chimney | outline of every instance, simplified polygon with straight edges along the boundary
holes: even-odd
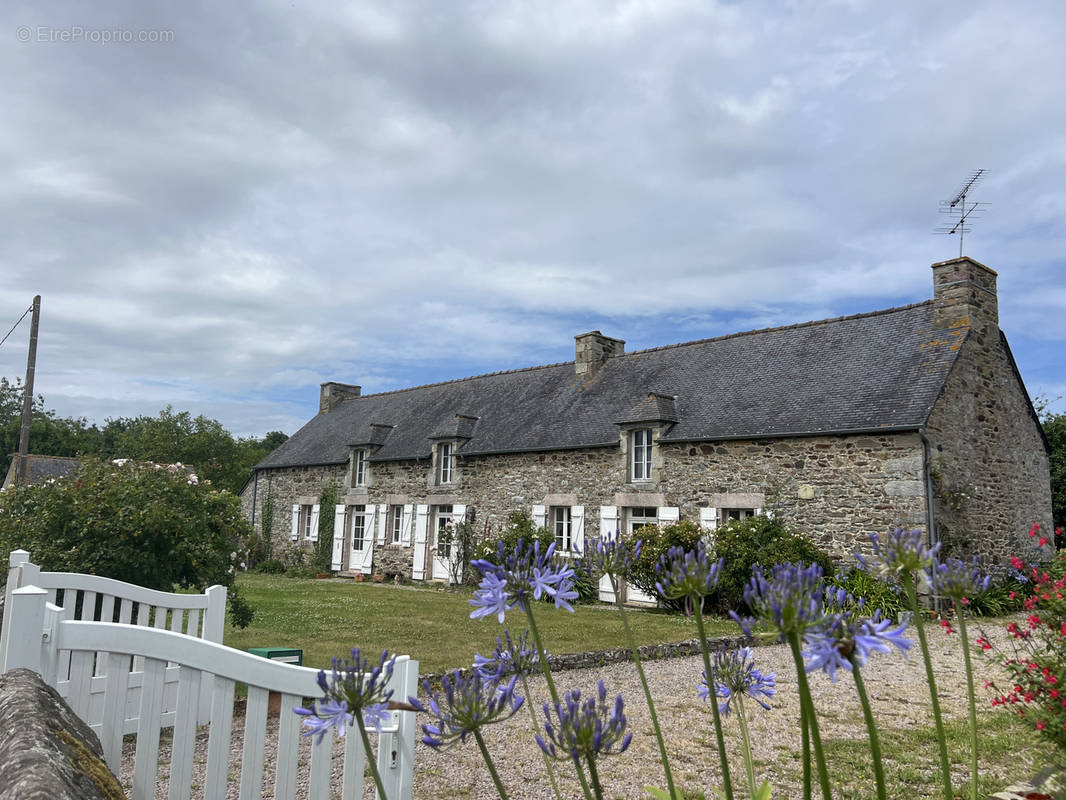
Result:
[[[360,396],[361,386],[332,382],[327,382],[320,385],[320,414],[328,413],[342,401]]]
[[[609,358],[623,354],[625,341],[605,336],[598,329],[587,333],[575,336],[575,375],[579,378],[587,380],[592,378]]]
[[[940,328],[969,328],[981,337],[998,331],[997,273],[967,256],[933,264],[935,324]]]

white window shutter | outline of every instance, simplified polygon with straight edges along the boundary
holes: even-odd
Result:
[[[763,509],[760,507],[753,509],[753,515],[756,516],[763,514]]]
[[[453,520],[456,525],[463,524],[466,520],[466,516],[467,506],[463,504],[455,504],[453,507]]]
[[[316,504],[312,507],[311,522],[310,541],[318,541],[320,505]]]
[[[413,519],[413,514],[414,506],[411,504],[405,504],[403,508],[401,524],[401,544],[404,546],[410,546],[411,542],[411,534]]]
[[[676,524],[679,520],[679,507],[660,507],[658,510],[658,522],[660,526],[666,526]]]
[[[572,550],[576,553],[581,555],[584,551],[584,506],[574,506],[570,507],[571,515]]]
[[[331,570],[338,571],[342,570],[345,532],[344,524],[345,506],[336,504],[335,509],[331,559]]]
[[[382,503],[377,508],[377,544],[385,546],[385,529],[388,525],[389,511],[389,507]]]
[[[299,537],[299,524],[300,508],[299,504],[293,504],[292,509],[292,525],[290,539],[293,541],[297,541]]]
[[[546,518],[547,516],[546,505],[534,504],[532,507],[532,517],[535,528],[545,528],[547,524]]]
[[[599,516],[600,526],[599,532],[601,537],[605,537],[609,535],[615,535],[619,533],[619,515],[617,506],[600,506]]]
[[[414,528],[414,543],[412,573],[412,580],[425,580],[425,564],[429,509],[428,505],[420,504],[416,508]]]

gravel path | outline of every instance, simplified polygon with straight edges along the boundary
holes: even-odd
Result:
[[[676,784],[700,790],[721,783],[710,709],[696,698],[695,688],[703,667],[699,656],[651,662],[645,666],[669,749]],[[601,678],[611,695],[622,692],[633,740],[628,752],[604,762],[601,776],[607,798],[645,798],[644,785],[665,785],[655,740],[636,671],[630,663],[554,674],[560,692],[575,688],[591,692]],[[750,710],[754,757],[761,763],[757,775],[772,782],[775,798],[799,797],[799,766],[792,754],[801,750],[795,674],[789,651],[781,644],[755,650],[758,668],[776,673],[778,691],[771,711]],[[897,654],[877,656],[864,673],[879,730],[929,725],[932,719],[920,653],[916,646],[907,662]],[[473,741],[440,753],[420,744],[416,745],[414,795],[417,800],[457,797],[479,800],[498,796]],[[485,739],[508,793],[514,800],[552,797],[540,752],[532,738],[530,716],[524,707],[513,719],[485,729]],[[835,685],[821,673],[810,676],[823,738],[866,739],[866,731],[852,680],[844,676]],[[927,629],[938,678],[942,709],[947,718],[966,717],[965,682],[959,640],[931,626]],[[727,745],[736,786],[744,781],[739,730],[734,719],[726,720]],[[230,797],[236,798],[243,720],[235,717]],[[565,798],[581,795],[572,767],[562,762],[555,768]],[[980,707],[988,708],[989,693],[981,688],[985,679],[993,677],[991,666],[978,657],[975,662]],[[1018,774],[994,776],[1004,785],[1028,777],[1032,768],[1019,753]],[[199,736],[194,785],[201,779],[206,757],[206,735]],[[938,767],[935,750],[913,755],[932,777]],[[542,678],[530,681],[537,709],[549,696]],[[122,780],[128,788],[133,760],[125,759]],[[1006,642],[999,626],[987,632],[994,643]],[[165,797],[165,763],[160,770],[159,798]],[[164,761],[170,756],[164,742],[160,755]],[[967,775],[963,767],[955,778],[963,781]]]

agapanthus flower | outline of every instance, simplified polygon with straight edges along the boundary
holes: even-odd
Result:
[[[486,680],[476,670],[467,672],[457,670],[441,677],[442,692],[432,690],[428,681],[423,681],[423,689],[427,697],[425,705],[413,696],[408,701],[419,712],[431,715],[434,721],[422,725],[424,743],[436,750],[466,740],[467,736],[484,726],[509,719],[522,707],[525,699],[515,693],[516,675],[505,684]]]
[[[711,594],[717,586],[724,559],[711,560],[704,542],[699,540],[696,550],[686,550],[679,546],[671,547],[666,554],[662,555],[656,566],[657,579],[656,588],[661,595],[668,599],[687,597],[695,599]]]
[[[849,671],[855,666],[862,667],[866,665],[871,655],[876,652],[889,653],[893,647],[905,654],[914,644],[903,635],[909,625],[909,615],[902,615],[899,625],[888,619],[882,619],[879,608],[871,617],[860,616],[854,606],[846,610],[841,610],[845,603],[840,603],[838,609],[829,613],[821,625],[805,633],[803,655],[806,660],[806,672],[823,670],[835,683],[838,669]]]
[[[987,590],[991,579],[991,575],[982,575],[976,557],[969,563],[950,557],[941,562],[938,562],[925,570],[933,592],[938,596],[950,599],[957,603],[974,597]]]
[[[791,634],[803,634],[810,628],[818,626],[824,618],[823,606],[824,586],[821,566],[814,564],[808,566],[798,563],[775,564],[768,577],[759,565],[753,566],[753,575],[744,591],[745,600],[754,613],[754,618],[742,618],[733,611],[733,617],[750,636],[752,623],[759,620],[778,629],[782,642]]]
[[[389,720],[388,705],[394,691],[386,688],[394,673],[395,655],[390,659],[387,651],[383,651],[379,665],[371,667],[369,660],[362,657],[359,648],[350,650],[350,658],[333,658],[331,671],[320,670],[317,681],[323,693],[323,698],[311,702],[310,708],[295,708],[294,712],[304,718],[304,736],[317,735],[319,742],[332,727],[339,736],[343,736],[358,714],[365,725],[380,731],[383,723]]]
[[[607,574],[621,577],[639,557],[641,549],[641,540],[633,542],[623,539],[619,533],[606,533],[598,537],[586,538],[584,552],[579,562],[581,569],[591,576]]]
[[[500,637],[496,637],[496,647],[491,657],[475,654],[473,666],[485,681],[497,683],[511,676],[528,675],[539,667],[539,655],[534,645],[530,643],[530,633],[528,629],[519,637],[513,639],[509,630],[504,630],[504,642]]]
[[[546,702],[543,708],[547,721],[544,726],[546,737],[536,736],[537,743],[547,755],[558,760],[588,761],[599,756],[625,752],[632,738],[632,733],[626,731],[627,720],[623,712],[622,695],[618,695],[613,703],[608,703],[605,685],[600,680],[595,697],[582,700],[579,689],[565,693],[562,703],[556,703],[552,709]]]
[[[876,533],[870,535],[873,552],[872,558],[868,559],[857,553],[855,558],[861,567],[872,574],[894,583],[932,565],[939,550],[940,543],[930,546],[925,542],[925,536],[921,530],[905,531],[898,528],[883,537]]]
[[[715,653],[712,669],[715,679],[716,696],[725,700],[718,705],[720,713],[727,715],[731,712],[731,700],[742,693],[748,695],[766,710],[770,710],[770,706],[763,698],[769,699],[776,694],[775,673],[765,674],[755,667],[751,648],[744,647],[732,650],[720,649]],[[697,691],[699,697],[704,700],[709,699],[710,693],[706,673],[702,672],[702,679]]]
[[[554,541],[542,552],[539,541],[529,544],[520,540],[513,550],[507,550],[501,540],[498,545],[496,560],[478,559],[470,563],[482,573],[482,579],[470,603],[476,607],[470,616],[474,618],[496,615],[500,623],[504,623],[506,611],[516,607],[524,609],[531,598],[537,600],[546,596],[553,599],[557,607],[573,612],[569,601],[577,598],[573,580],[574,572],[568,565],[553,558],[555,549]]]

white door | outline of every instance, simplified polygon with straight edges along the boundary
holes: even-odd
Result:
[[[374,506],[353,505],[349,514],[351,553],[349,560],[349,570],[358,571],[364,574],[369,574],[371,570],[373,532]]]
[[[443,505],[435,508],[434,531],[432,546],[433,553],[431,577],[435,580],[451,581],[450,563],[453,549],[442,534],[453,525],[454,515],[453,506]]]

